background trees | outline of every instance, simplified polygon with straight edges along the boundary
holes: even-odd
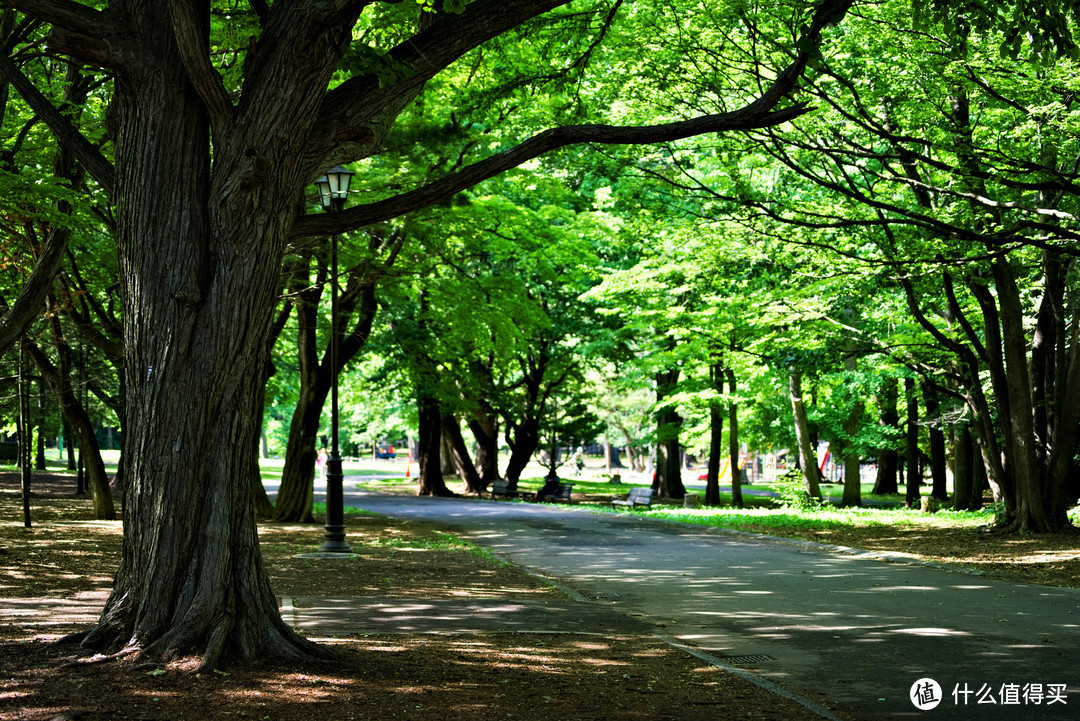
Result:
[[[845,17],[850,1],[749,9],[742,5],[501,0],[425,5],[352,2],[149,7],[123,0],[99,8],[61,0],[8,0],[3,75],[26,101],[24,132],[5,115],[5,141],[24,146],[43,120],[70,158],[57,173],[116,238],[116,281],[91,289],[83,262],[72,264],[62,314],[90,343],[119,359],[115,323],[122,322],[126,546],[113,597],[87,645],[165,655],[197,653],[212,667],[220,655],[293,657],[319,652],[280,623],[254,541],[254,458],[273,337],[284,328],[283,294],[296,303],[297,421],[280,514],[306,518],[315,424],[326,370],[318,360],[318,297],[325,282],[340,282],[357,305],[348,322],[357,353],[370,334],[389,362],[384,374],[415,397],[425,493],[445,493],[434,440],[466,422],[488,457],[500,431],[513,451],[505,474],[514,480],[563,410],[587,397],[589,359],[600,355],[656,394],[659,490],[676,499],[683,493],[675,435],[690,407],[728,408],[729,440],[750,408],[737,389],[785,388],[828,401],[832,414],[808,412],[799,432],[825,434],[852,459],[886,443],[868,441],[870,384],[858,374],[868,366],[905,381],[910,408],[921,380],[938,426],[962,439],[966,422],[1014,530],[1061,528],[1078,424],[1075,291],[1076,65],[1053,52],[1070,49],[1069,18],[1051,3],[1029,33],[999,34],[995,7],[882,4],[860,10],[821,53],[821,31]],[[357,162],[358,200],[338,214],[309,213],[305,189],[328,165]],[[79,128],[62,112],[64,87],[109,97],[107,122]],[[541,155],[577,144],[668,144],[657,152],[537,160]],[[348,278],[327,279],[319,263],[328,235],[360,230],[349,243]],[[48,25],[49,53],[85,67],[89,81],[30,66]],[[611,271],[616,304],[636,303],[623,317],[594,314],[599,271]],[[54,276],[49,260],[35,280],[26,249],[10,287],[28,285],[30,306],[40,305],[38,280]],[[909,416],[908,476],[918,485],[918,424]],[[787,100],[812,62],[804,86],[819,107]],[[818,481],[809,447],[803,461],[809,493]],[[490,460],[481,459],[473,487],[491,479]],[[51,329],[61,370],[64,332]],[[476,186],[522,165],[529,172]],[[23,314],[3,326],[21,330]]]

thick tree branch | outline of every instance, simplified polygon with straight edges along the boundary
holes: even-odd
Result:
[[[175,39],[185,67],[193,85],[205,105],[213,126],[219,130],[233,117],[234,109],[220,75],[210,62],[209,29],[205,25],[207,18],[200,13],[199,7],[188,0],[170,0],[169,5]]]
[[[16,9],[31,17],[91,38],[103,40],[111,33],[112,25],[107,19],[106,13],[78,3],[67,0],[3,0],[0,5]]]
[[[514,147],[466,167],[452,175],[409,192],[374,203],[357,206],[338,213],[311,215],[301,218],[294,226],[293,236],[328,235],[383,221],[424,208],[553,150],[575,144],[651,144],[673,141],[709,133],[757,129],[789,121],[809,111],[805,105],[797,104],[786,109],[765,113],[752,113],[745,110],[666,124],[636,127],[597,125],[568,126],[546,130]]]
[[[467,5],[462,14],[440,13],[434,22],[408,40],[389,50],[388,60],[409,72],[393,83],[382,85],[374,74],[354,76],[326,94],[318,122],[314,126],[319,132],[308,139],[306,157],[313,177],[335,163],[372,153],[397,115],[423,88],[425,83],[467,52],[539,15],[565,4],[570,0],[478,0]]]
[[[818,51],[822,29],[841,20],[854,0],[823,0],[816,10],[812,23],[796,44],[800,51],[758,99],[736,111],[659,125],[636,127],[585,125],[549,129],[508,150],[475,163],[446,178],[386,200],[355,207],[339,213],[304,216],[294,226],[293,237],[340,233],[421,209],[552,150],[575,144],[650,144],[678,140],[702,134],[768,128],[796,118],[810,110],[804,103],[775,111],[776,105],[794,90],[811,57]],[[509,4],[502,0],[483,0],[470,4],[464,13],[441,20],[391,52],[396,60],[409,62],[418,70],[406,83],[417,88],[465,52],[539,14],[564,4],[564,0],[522,0]],[[344,107],[350,109],[331,126],[345,123],[359,101],[372,102],[371,78],[360,78],[344,83],[329,94],[323,108]],[[401,93],[400,86],[392,86],[391,91]]]
[[[86,170],[106,192],[111,194],[114,183],[114,168],[95,146],[73,126],[69,120],[48,100],[8,57],[0,55],[0,75],[4,76],[16,89],[35,113],[48,125],[60,144],[73,153]]]
[[[17,298],[0,319],[0,357],[6,352],[32,323],[40,317],[45,300],[52,287],[53,282],[65,253],[71,233],[69,229],[57,227],[52,230],[32,273]]]

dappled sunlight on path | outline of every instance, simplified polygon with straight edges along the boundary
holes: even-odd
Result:
[[[1001,705],[980,706],[978,719],[1069,719],[1080,702],[1080,678],[1070,657],[1080,643],[1080,590],[995,581],[926,565],[888,562],[818,546],[619,516],[590,514],[573,509],[459,499],[390,498],[358,493],[351,501],[382,514],[448,523],[467,539],[563,584],[583,598],[598,598],[677,639],[723,658],[748,659],[745,666],[761,676],[802,692],[820,691],[866,718],[905,718],[918,713],[907,698],[911,685],[922,677],[936,678],[947,692],[958,685],[1048,683],[1065,684],[1074,706],[1018,710]],[[933,711],[936,718],[973,718],[962,704],[949,703]]]

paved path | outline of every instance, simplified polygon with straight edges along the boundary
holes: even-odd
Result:
[[[742,666],[800,694],[820,693],[862,718],[1013,719],[1080,719],[1080,675],[1074,657],[1080,646],[1080,591],[1002,582],[927,566],[890,563],[816,546],[618,516],[598,515],[571,508],[506,502],[392,496],[358,491],[350,482],[345,503],[391,516],[449,524],[469,539],[626,614],[644,618],[657,631]],[[941,686],[942,703],[931,711],[919,711],[908,697],[914,684],[927,677]]]

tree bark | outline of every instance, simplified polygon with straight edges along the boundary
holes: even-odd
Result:
[[[906,442],[904,459],[906,474],[906,487],[905,502],[908,508],[918,508],[920,504],[921,471],[919,443],[918,410],[918,400],[916,392],[916,384],[913,378],[907,377],[904,382],[907,414],[906,419]]]
[[[975,495],[975,471],[974,467],[975,457],[970,431],[965,424],[953,429],[953,478],[954,498],[953,507],[958,510],[978,510],[974,503]]]
[[[418,496],[432,496],[451,497],[456,495],[446,487],[441,460],[442,417],[438,402],[429,389],[419,388],[417,397],[418,409]]]
[[[728,390],[732,399],[729,403],[728,409],[729,417],[729,454],[731,473],[731,481],[733,505],[740,508],[744,506],[742,492],[742,472],[740,468],[740,446],[738,426],[738,405],[734,400],[737,389],[734,369],[727,368],[725,373],[728,381]]]
[[[522,473],[538,447],[540,442],[539,425],[539,419],[531,416],[526,416],[515,423],[506,420],[506,439],[511,451],[505,471],[505,478],[509,483],[511,489],[515,489]]]
[[[710,437],[705,498],[704,505],[709,506],[717,506],[721,504],[719,484],[719,470],[722,454],[724,416],[719,401],[713,401],[710,405]],[[713,365],[710,371],[714,385],[720,370],[719,363]]]
[[[132,38],[155,48],[154,55],[118,70],[113,103],[120,272],[125,291],[124,328],[128,419],[123,448],[128,470],[123,554],[112,592],[97,627],[83,640],[90,647],[115,650],[127,648],[153,657],[202,656],[202,669],[214,668],[223,654],[237,659],[302,658],[327,655],[320,647],[303,639],[282,621],[259,551],[250,463],[261,415],[253,410],[265,372],[267,337],[278,295],[280,270],[301,193],[312,177],[302,165],[303,148],[349,24],[327,27],[314,17],[276,13],[261,38],[262,57],[250,57],[242,108],[211,107],[206,101],[216,94],[209,84],[194,84],[187,68],[199,61],[178,49],[177,38],[205,37],[208,27],[137,2],[113,8],[128,24]],[[304,50],[286,58],[270,56],[274,48]],[[212,176],[210,122],[214,123]]]
[[[498,466],[498,431],[497,418],[493,410],[484,412],[476,411],[467,423],[477,445],[476,460],[476,467],[479,474],[481,487],[486,489],[492,483],[500,478]]]
[[[656,461],[658,494],[660,498],[682,499],[686,496],[681,474],[680,441],[681,417],[672,405],[665,403],[666,398],[676,389],[680,373],[680,369],[676,368],[656,373],[656,396],[659,409],[656,414],[657,432],[657,450]]]
[[[801,373],[792,367],[789,371],[789,390],[793,413],[793,418],[804,485],[804,490],[809,497],[820,499],[821,495],[816,454],[812,444],[809,423],[802,394],[801,381]]]
[[[312,510],[318,434],[327,398],[331,392],[333,373],[328,345],[329,333],[322,333],[328,346],[319,359],[318,307],[328,275],[325,263],[317,262],[314,278],[308,268],[310,260],[302,259],[290,267],[292,292],[296,300],[298,373],[300,384],[297,403],[290,421],[285,460],[274,517],[279,522],[310,522],[314,520]],[[377,274],[366,275],[355,268],[348,274],[349,282],[339,301],[336,322],[340,343],[337,356],[337,373],[341,373],[362,348],[370,334],[377,308],[375,290]],[[353,328],[346,334],[343,329],[349,325]]]
[[[69,364],[62,361],[60,367],[55,366],[36,344],[24,339],[23,346],[54,393],[63,415],[76,437],[81,455],[86,465],[87,486],[90,492],[96,518],[108,520],[117,518],[107,474],[91,419],[71,384]],[[54,334],[58,350],[62,357],[65,353],[60,336]],[[55,324],[59,319],[53,318]]]
[[[327,277],[327,264],[314,256],[292,262],[288,269],[289,281],[297,322],[297,374],[299,382],[299,391],[289,426],[282,476],[274,510],[274,519],[281,522],[310,523],[315,521],[313,513],[314,479],[318,454],[317,439],[323,408],[330,390],[330,372],[323,373],[318,357],[318,334],[319,302]],[[309,269],[314,260],[314,273]]]
[[[929,422],[928,431],[928,441],[930,453],[930,465],[932,484],[931,497],[945,502],[948,498],[947,483],[947,462],[945,438],[945,433],[940,424],[939,411],[939,403],[937,392],[925,382],[922,388],[926,417]]]
[[[858,432],[859,425],[863,410],[862,403],[856,403],[844,425],[844,432],[847,437],[842,449],[844,468],[844,477],[843,494],[841,503],[842,507],[861,507],[861,459],[856,446],[852,440]]]
[[[454,415],[449,413],[442,416],[442,434],[448,446],[452,462],[468,493],[480,493],[485,487],[475,465],[472,461],[462,435],[459,421]]]

